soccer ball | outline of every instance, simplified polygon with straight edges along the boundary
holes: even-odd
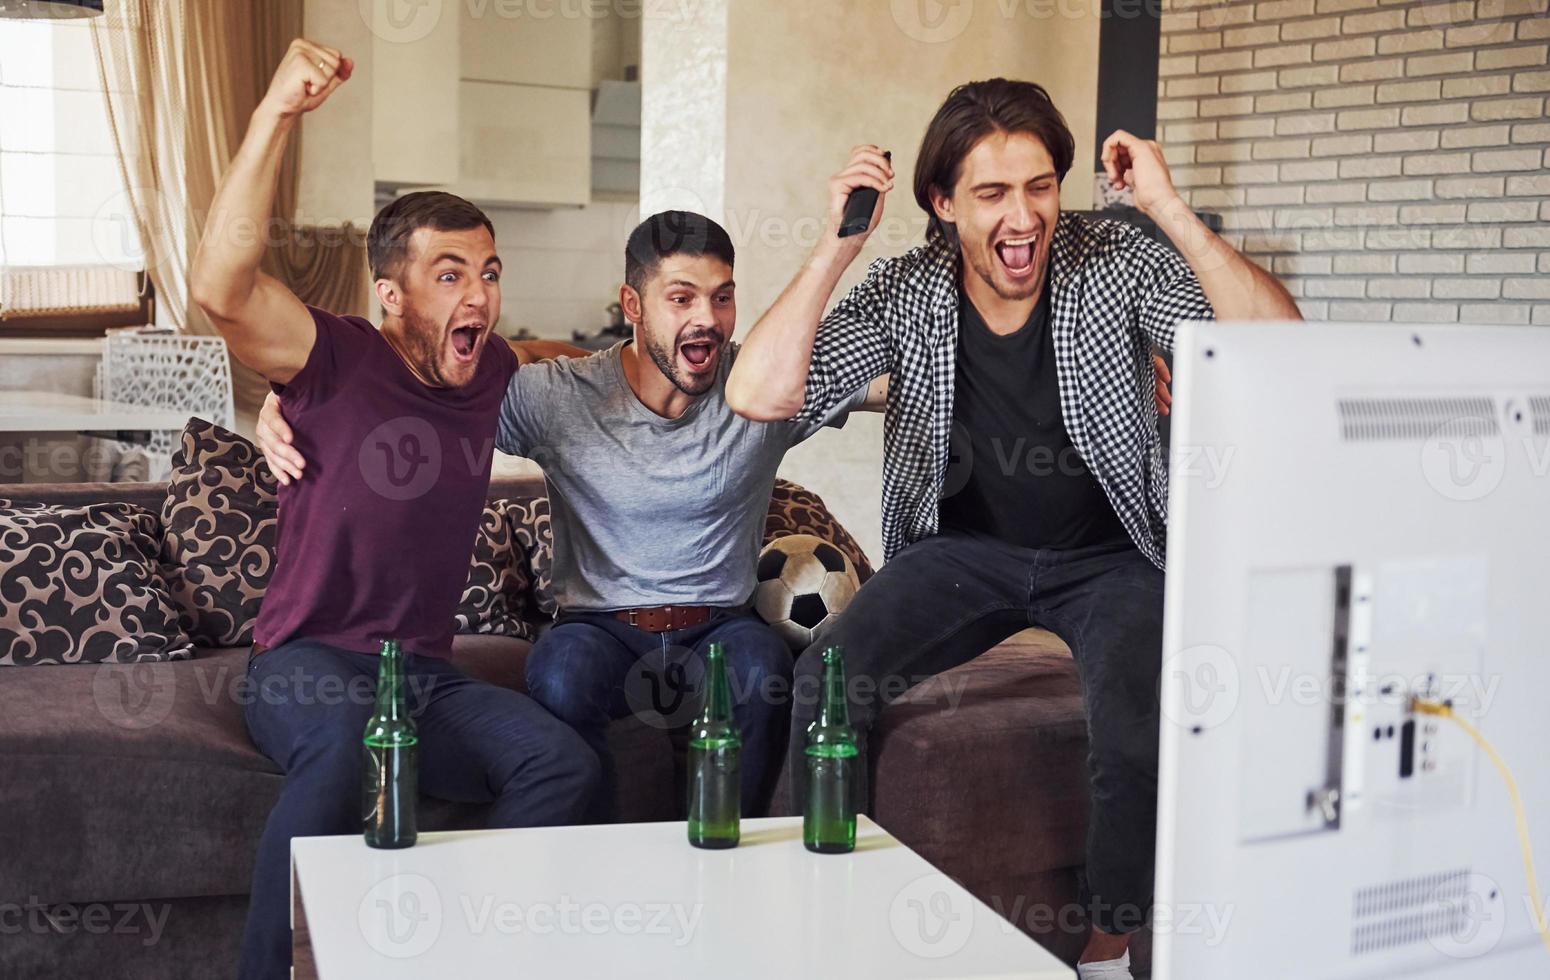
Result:
[[[799,534],[774,538],[761,552],[757,567],[756,612],[798,653],[822,636],[861,586],[853,563],[835,546],[813,535]]]

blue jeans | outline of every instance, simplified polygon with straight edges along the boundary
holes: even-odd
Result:
[[[1080,679],[1088,728],[1091,801],[1081,899],[1096,927],[1113,934],[1137,929],[1150,903],[1153,881],[1159,728],[1157,687],[1161,668],[1164,574],[1127,541],[1068,550],[1026,548],[983,536],[949,532],[926,537],[902,550],[863,587],[820,642],[800,655],[795,672],[790,747],[792,813],[803,812],[806,725],[815,717],[823,647],[844,647],[850,718],[867,759],[866,733],[885,707],[905,689],[977,657],[1014,633],[1032,626],[1045,627],[1069,645]],[[868,810],[867,774],[861,767],[857,805]]]
[[[279,799],[269,816],[257,852],[239,974],[245,980],[288,977],[291,959],[290,904],[290,842],[294,836],[361,834],[362,734],[373,707],[380,655],[348,651],[300,638],[248,658],[245,718],[252,741],[286,774]],[[425,795],[467,803],[490,803],[490,827],[544,826],[575,822],[587,809],[599,783],[598,758],[577,735],[525,695],[470,677],[446,660],[405,653],[406,700],[418,730],[419,789]]]
[[[603,785],[590,818],[602,822],[614,817],[616,774],[605,731],[611,721],[633,714],[650,724],[675,732],[693,722],[701,702],[704,655],[712,642],[724,643],[735,718],[743,740],[741,798],[745,816],[766,813],[784,750],[792,656],[786,643],[755,615],[725,610],[701,626],[655,634],[629,625],[606,613],[565,613],[536,644],[526,663],[526,681],[534,699],[574,728],[603,761]]]

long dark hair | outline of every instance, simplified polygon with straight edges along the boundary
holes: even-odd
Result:
[[[949,227],[937,217],[931,201],[932,190],[949,197],[960,176],[963,160],[980,140],[994,132],[1025,133],[1039,139],[1050,154],[1060,182],[1070,170],[1075,152],[1074,139],[1063,117],[1043,87],[1032,82],[996,78],[962,84],[951,92],[929,124],[918,153],[914,176],[914,196],[928,218],[928,240],[948,234]]]

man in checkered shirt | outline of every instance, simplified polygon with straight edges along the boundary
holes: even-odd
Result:
[[[873,227],[895,175],[880,147],[860,146],[830,183],[826,232],[801,270],[749,334],[725,392],[734,409],[755,419],[821,419],[860,385],[888,373],[883,491],[886,564],[858,595],[820,645],[843,645],[853,686],[850,717],[863,736],[888,699],[855,695],[862,689],[891,693],[970,660],[1030,624],[1048,628],[1069,645],[1081,676],[1089,727],[1092,800],[1083,899],[1095,927],[1078,969],[1082,977],[1128,976],[1128,934],[1141,925],[1152,898],[1167,476],[1157,425],[1152,348],[1171,350],[1177,323],[1205,319],[1301,319],[1285,288],[1206,228],[1177,194],[1158,145],[1120,130],[1105,140],[1102,155],[1107,177],[1169,236],[1177,255],[1130,224],[1060,213],[1059,188],[1074,159],[1074,139],[1043,87],[996,78],[960,86],[943,103],[925,134],[916,163],[913,194],[929,218],[928,242],[902,256],[873,262],[865,278],[824,316],[824,307],[867,236],[837,237],[845,200],[858,187],[880,191]],[[816,644],[798,660],[790,757],[795,775],[802,772],[804,731],[814,712],[821,653]]]

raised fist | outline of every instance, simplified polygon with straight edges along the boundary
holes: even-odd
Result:
[[[292,42],[277,69],[261,105],[284,117],[294,117],[311,111],[323,103],[335,89],[350,77],[353,71],[353,61],[336,49],[298,38]]]

